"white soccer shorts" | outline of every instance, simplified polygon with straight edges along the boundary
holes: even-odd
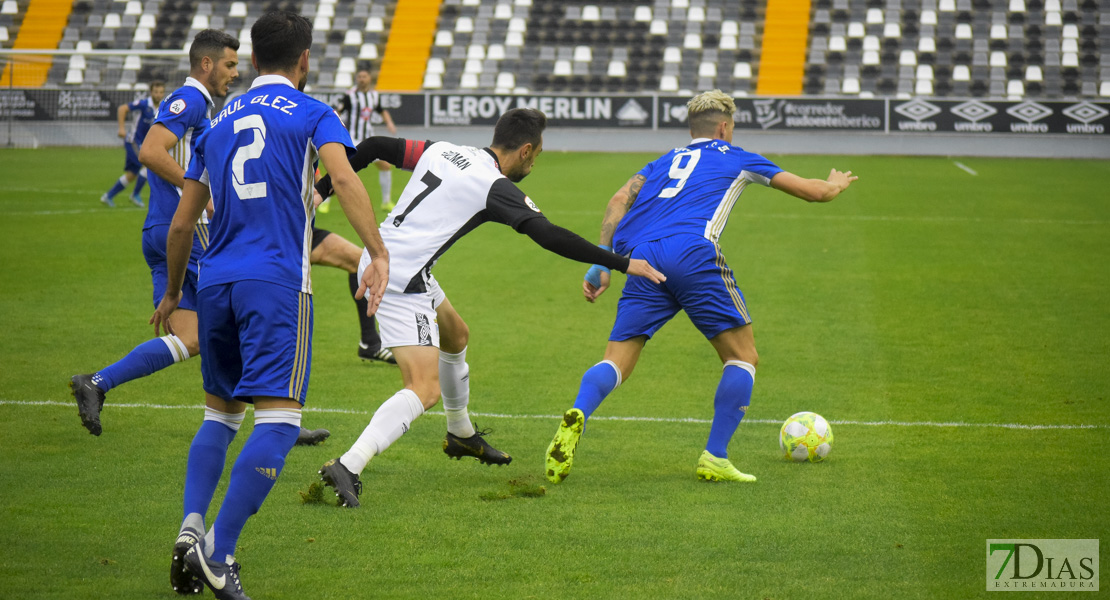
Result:
[[[375,315],[378,319],[382,348],[393,348],[405,346],[423,346],[440,347],[440,338],[436,308],[446,300],[446,296],[433,276],[429,276],[427,292],[420,293],[397,293],[387,289]],[[369,263],[364,252],[364,259],[359,268],[358,275],[360,279],[364,270]]]

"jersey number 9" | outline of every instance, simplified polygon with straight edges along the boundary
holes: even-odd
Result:
[[[673,159],[669,172],[669,177],[677,182],[671,187],[666,187],[661,190],[659,194],[659,198],[671,198],[675,196],[682,190],[686,183],[688,178],[692,175],[695,167],[700,159],[701,149],[696,149],[692,151],[679,153]],[[684,159],[689,159],[685,161],[685,165],[683,165]]]

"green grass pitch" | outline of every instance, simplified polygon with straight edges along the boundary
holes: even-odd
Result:
[[[705,442],[720,365],[712,349],[682,314],[650,342],[633,377],[611,396],[587,426],[570,479],[555,487],[542,478],[543,453],[586,368],[601,359],[620,287],[590,306],[579,294],[584,267],[547,253],[504,226],[485,224],[441,259],[435,275],[471,329],[472,412],[515,461],[502,469],[449,460],[440,452],[444,418],[434,410],[366,470],[362,509],[301,502],[321,464],[347,450],[378,405],[401,386],[397,370],[356,359],[357,326],[344,272],[314,268],[316,324],[306,426],[330,428],[333,437],[320,447],[295,448],[265,506],[246,526],[237,552],[245,588],[254,598],[983,598],[986,538],[1106,538],[1110,522],[1110,405],[1110,162],[960,158],[975,176],[945,158],[776,156],[779,165],[803,176],[823,177],[831,167],[853,170],[861,179],[830,205],[812,205],[755,185],[743,195],[720,242],[751,308],[760,360],[753,403],[729,450],[737,467],[760,478],[752,485],[705,484],[694,479],[695,462]],[[201,416],[199,361],[194,360],[111,391],[103,413],[104,434],[97,439],[82,429],[66,385],[69,376],[106,366],[150,336],[151,289],[140,246],[141,209],[101,207],[96,198],[120,175],[121,150],[0,150],[0,538],[6,543],[0,573],[1,598],[175,598],[167,578],[170,549],[179,524],[185,456]],[[553,221],[594,240],[609,196],[655,154],[631,155],[547,152],[522,187]],[[837,444],[822,464],[789,464],[778,455],[777,436],[780,421],[798,410],[816,411],[832,421]],[[354,239],[339,210],[333,208],[318,224]],[[250,429],[250,418],[229,453],[235,457]],[[364,178],[376,199],[378,178],[372,169]],[[408,175],[398,171],[393,189],[398,194]]]

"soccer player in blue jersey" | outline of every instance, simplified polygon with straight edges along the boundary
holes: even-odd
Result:
[[[164,99],[139,151],[139,158],[149,170],[150,200],[142,235],[143,254],[151,270],[154,305],[163,297],[167,280],[166,237],[184,185],[184,174],[190,160],[197,136],[207,128],[213,105],[212,96],[225,97],[237,74],[239,40],[221,31],[208,29],[197,33],[190,48],[190,75],[182,86]],[[205,214],[195,225],[192,256],[181,302],[170,319],[175,333],[141,343],[118,362],[93,373],[72,376],[70,384],[83,425],[94,435],[102,434],[100,414],[107,392],[119,385],[150,374],[197,355],[195,287],[198,260],[208,240],[208,220]]]
[[[165,90],[164,82],[156,80],[149,84],[150,95],[127,104],[120,105],[117,110],[118,126],[118,136],[124,140],[125,156],[124,173],[108,192],[101,196],[100,201],[110,207],[114,207],[113,198],[134,180],[136,182],[130,198],[133,204],[139,207],[143,207],[141,192],[147,181],[147,170],[139,161],[138,152],[155,118],[159,104],[163,98]],[[126,121],[128,114],[133,115],[131,129],[127,130]]]
[[[388,281],[389,257],[378,231],[371,201],[346,159],[354,144],[333,109],[305,94],[312,34],[310,21],[299,15],[278,10],[261,16],[251,28],[252,63],[259,73],[250,89],[223,108],[197,142],[178,207],[167,238],[168,278],[165,294],[151,319],[156,329],[174,326],[171,316],[180,301],[191,249],[194,225],[205,211],[210,194],[214,208],[207,250],[202,257],[197,290],[198,323],[206,404],[205,417],[190,447],[184,493],[184,518],[172,552],[171,581],[179,589],[188,588],[190,575],[201,579],[219,599],[245,599],[234,554],[245,521],[258,511],[284,466],[285,458],[297,438],[310,373],[312,319],[310,256],[314,213],[313,188],[317,159],[325,163],[345,214],[375,262],[363,272],[359,293],[369,290],[369,312],[376,310]],[[222,472],[228,447],[241,423],[248,403],[254,405],[254,427],[233,466],[227,491],[207,539],[203,522]]]
[[[780,168],[767,159],[733,145],[735,101],[717,89],[694,97],[687,105],[691,143],[663,154],[630,179],[610,200],[601,226],[600,245],[621,254],[648,260],[667,276],[665,283],[656,285],[642,278],[628,278],[618,304],[616,317],[603,360],[585,372],[573,407],[567,410],[546,454],[546,477],[557,484],[568,476],[585,421],[620,383],[628,380],[648,339],[682,309],[715,349],[724,367],[714,400],[714,415],[707,443],[695,467],[698,478],[710,481],[755,481],[756,477],[739,472],[728,459],[727,447],[749,405],[758,361],[748,308],[717,242],[730,212],[747,185],[754,183],[775,188],[809,202],[831,202],[858,177],[833,169],[826,180],[801,178]],[[589,270],[582,285],[585,298],[592,303],[610,286],[609,270],[597,264]]]

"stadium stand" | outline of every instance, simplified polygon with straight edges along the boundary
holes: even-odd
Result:
[[[249,25],[266,10],[282,8],[301,12],[314,22],[313,87],[325,89],[350,87],[359,61],[370,61],[381,68],[380,90],[477,90],[501,93],[626,92],[682,93],[716,87],[740,96],[764,93],[866,97],[969,97],[1062,99],[1110,97],[1110,0],[726,0],[352,0],[243,0],[231,2],[192,0],[78,0],[69,4],[56,49],[183,50],[197,30],[212,26],[237,34],[249,54]],[[137,89],[152,78],[180,80],[188,69],[186,59],[160,60],[144,55],[120,56],[95,62],[77,55],[56,57],[39,86]],[[13,48],[31,10],[52,0],[1,0],[0,5],[0,48]],[[801,12],[779,10],[783,4],[809,7]]]

